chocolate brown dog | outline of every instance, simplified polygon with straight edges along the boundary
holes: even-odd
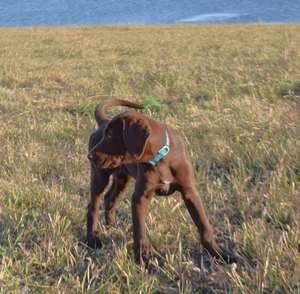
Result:
[[[219,247],[215,241],[212,229],[206,217],[200,197],[196,187],[196,182],[190,157],[184,141],[177,131],[171,127],[152,118],[136,112],[128,111],[120,114],[108,121],[103,111],[109,106],[120,105],[139,109],[144,108],[136,103],[118,99],[111,99],[102,102],[97,106],[94,115],[99,128],[90,137],[88,158],[91,162],[91,197],[87,214],[87,244],[93,248],[101,248],[102,244],[98,236],[98,221],[100,201],[109,182],[109,176],[113,178],[112,185],[104,196],[106,225],[111,225],[115,224],[115,214],[117,205],[132,178],[136,179],[134,191],[131,200],[134,244],[133,248],[136,263],[143,261],[148,265],[149,244],[146,234],[145,218],[149,202],[155,194],[159,196],[167,196],[179,190],[187,208],[199,232],[203,246],[211,256],[229,262],[236,262],[235,256]]]

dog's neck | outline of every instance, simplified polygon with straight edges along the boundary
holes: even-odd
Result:
[[[170,148],[170,140],[168,132],[166,130],[165,135],[166,133],[166,139],[164,144],[160,150],[158,152],[156,156],[147,162],[147,163],[153,165],[154,167],[157,162],[158,162],[169,152]]]

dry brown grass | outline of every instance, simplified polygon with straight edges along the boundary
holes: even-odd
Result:
[[[299,188],[300,174],[300,25],[235,25],[229,26],[95,27],[0,29],[0,140],[0,293],[195,293],[300,293],[300,212]],[[117,229],[106,230],[101,221],[104,250],[90,251],[84,245],[86,208],[89,196],[89,164],[85,156],[89,134],[96,128],[92,113],[98,102],[112,96],[139,102],[146,107],[145,113],[175,126],[186,139],[194,162],[198,185],[210,220],[214,225],[218,242],[233,249],[245,263],[234,266],[208,265],[201,255],[202,250],[196,230],[179,196],[154,199],[149,211],[147,222],[153,264],[151,271],[142,270],[134,265],[131,250],[130,188],[119,206]],[[121,109],[115,108],[109,114],[118,113]]]

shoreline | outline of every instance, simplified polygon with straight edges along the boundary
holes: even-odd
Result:
[[[250,23],[228,24],[189,24],[185,23],[177,24],[162,24],[140,25],[125,25],[121,24],[111,25],[78,25],[56,26],[26,26],[4,27],[0,27],[0,30],[19,29],[57,29],[64,28],[64,29],[68,28],[72,29],[73,28],[111,28],[152,28],[150,27],[157,28],[161,28],[184,27],[239,27],[246,26],[244,27],[254,26],[252,27],[259,26],[300,26],[300,23],[268,23],[260,22],[258,23]]]

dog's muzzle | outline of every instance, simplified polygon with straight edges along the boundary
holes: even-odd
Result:
[[[90,151],[87,155],[87,157],[90,161],[94,161],[96,157],[95,153],[91,152]]]

